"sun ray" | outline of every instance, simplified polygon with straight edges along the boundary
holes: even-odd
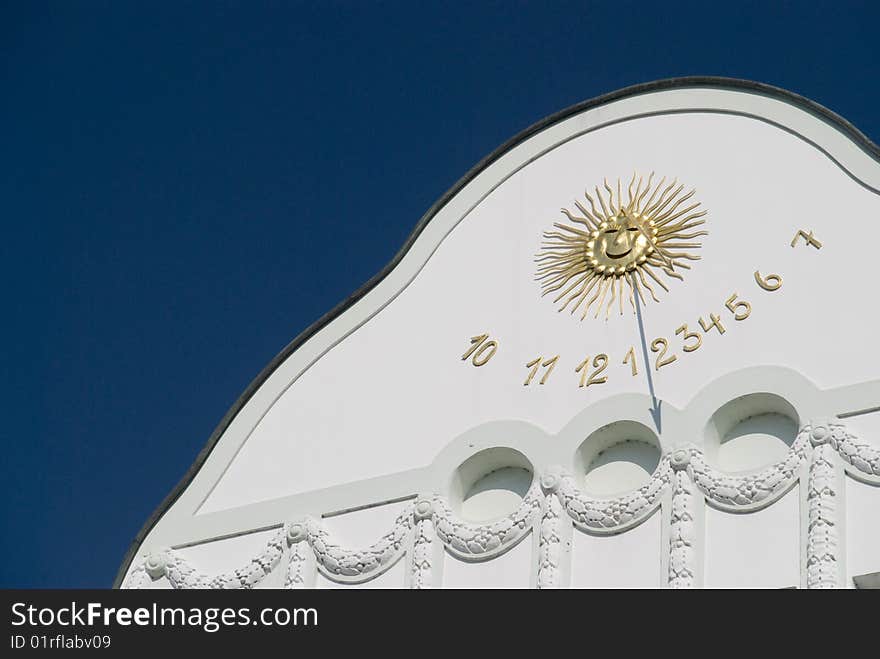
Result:
[[[589,281],[588,285],[583,292],[579,294],[578,299],[576,303],[569,312],[573,315],[576,310],[586,299],[593,287],[602,279],[598,276],[594,276],[594,278]]]
[[[575,216],[568,211],[569,210],[562,208],[561,212],[566,215],[570,221],[586,226],[591,229],[593,228],[592,226],[586,219]]]
[[[652,298],[655,302],[659,302],[657,297],[653,288],[646,279],[644,275],[645,268],[637,270],[642,285],[651,293]]]
[[[663,227],[673,222],[684,215],[693,211],[700,206],[700,202],[697,202],[670,216],[668,213],[671,213],[679,205],[678,203],[666,214],[663,217],[655,218],[653,220],[657,228]]]
[[[564,274],[572,268],[581,267],[589,267],[579,258],[573,258],[560,265],[557,267],[543,271],[539,276],[543,279],[560,274]],[[551,282],[548,282],[544,285],[547,285]]]
[[[659,226],[671,220],[669,216],[677,210],[680,206],[691,198],[695,194],[695,190],[692,190],[682,197],[677,198],[672,206],[671,206],[664,212],[661,215],[659,209],[653,218],[655,225]],[[690,210],[700,205],[698,201]]]
[[[666,291],[668,292],[669,290],[662,280],[657,277],[654,273],[650,265],[646,262],[643,266],[643,270],[659,285]]]
[[[671,194],[660,204],[651,211],[653,218],[659,217],[669,205],[671,203],[675,200],[684,188],[683,184],[679,184]]]
[[[655,211],[657,206],[664,201],[667,195],[674,187],[677,183],[677,179],[675,179],[664,188],[657,200],[652,203],[651,204],[649,199],[649,204],[643,213],[643,215],[650,216]],[[662,180],[658,187],[662,186]],[[652,199],[653,201],[653,194]]]
[[[610,211],[609,216],[616,215],[618,208],[615,208],[614,201],[614,196],[612,188],[611,188],[608,183],[606,178],[603,182],[604,183],[604,187],[608,194],[608,202]]]
[[[581,211],[590,223],[588,226],[592,229],[596,229],[600,226],[601,222],[588,211],[580,202],[576,200],[575,203],[576,207]],[[565,209],[562,210],[566,213]]]
[[[597,280],[596,274],[591,272],[585,280],[580,284],[580,288],[576,291],[572,292],[563,304],[557,311],[561,312],[566,309],[569,304],[574,301],[583,298],[593,286]],[[577,305],[571,310],[573,312]]]
[[[636,180],[636,173],[634,170],[633,175],[628,187],[628,201],[626,207],[626,212],[631,212],[632,206],[634,199],[633,190],[633,186]],[[641,185],[641,179],[638,184]]]
[[[611,296],[608,302],[606,308],[605,317],[606,321],[609,319],[610,311],[613,306],[617,296],[616,278],[609,279],[610,283]]]
[[[701,243],[692,242],[690,243],[679,243],[669,244],[668,241],[663,241],[663,246],[670,248],[679,248],[683,249],[690,248],[701,248]]]
[[[608,289],[612,287],[612,280],[608,279],[604,279],[602,283],[601,290],[601,294],[598,301],[597,306],[596,312],[594,318],[598,318],[600,312],[606,295],[607,295]]]
[[[635,313],[636,311],[636,307],[634,299],[634,287],[632,282],[629,277],[624,277],[623,279],[626,283],[628,287],[629,291],[629,301],[632,308]],[[623,310],[621,306],[621,315],[623,314]]]
[[[566,258],[553,262],[549,262],[541,265],[538,272],[542,278],[551,273],[556,272],[561,272],[576,263],[583,263],[582,255],[576,254]]]
[[[593,212],[593,216],[598,219],[601,215],[601,214],[596,207],[593,197],[590,195],[588,190],[585,190],[585,195],[586,199],[590,202],[591,208]]]
[[[543,280],[552,277],[542,284],[546,287],[552,286],[558,279],[577,275],[582,271],[588,269],[587,265],[580,261],[572,261],[559,269],[546,272],[542,276]]]
[[[592,275],[592,271],[583,271],[579,278],[577,279],[554,299],[554,303],[557,303],[563,298],[567,295],[576,287],[580,284],[586,281]]]
[[[670,240],[684,240],[696,238],[696,237],[708,235],[708,231],[703,230],[691,233],[683,234],[672,235],[659,239],[663,242]]]
[[[583,320],[589,312],[590,308],[594,302],[598,297],[600,293],[604,288],[606,283],[608,279],[603,278],[599,279],[599,280],[592,297],[591,297],[586,306],[580,319]]]
[[[558,223],[554,223],[554,226],[560,229],[568,231],[578,236],[585,237],[591,237],[591,232],[584,231],[573,227],[569,227],[563,224],[556,222]],[[544,236],[548,235],[546,232]]]
[[[572,277],[576,277],[584,272],[584,270],[578,270],[580,271],[575,271],[565,276],[553,281],[551,285],[545,288],[541,295],[543,297],[558,290],[564,286]]]
[[[682,219],[675,224],[671,225],[666,225],[658,230],[658,234],[666,234],[673,233],[691,228],[705,223],[705,220],[698,220],[705,216],[706,212],[703,211],[698,213],[694,213]],[[692,222],[696,222],[693,224],[689,224]]]
[[[644,212],[640,209],[640,213],[647,215],[648,214],[648,210],[653,202],[657,194],[663,186],[667,178],[662,177],[660,181],[654,189],[651,194],[644,207],[645,208]]]
[[[652,171],[649,176],[646,186],[640,195],[637,194],[637,200],[634,209],[636,213],[640,213],[641,205],[644,198],[651,188],[652,182],[654,176],[654,172]]]
[[[603,217],[609,218],[612,214],[607,208],[603,197],[600,191],[598,186],[596,186],[595,191],[598,201],[602,209],[603,213]]]

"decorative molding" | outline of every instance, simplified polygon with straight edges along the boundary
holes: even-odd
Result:
[[[814,447],[810,462],[807,497],[808,507],[807,551],[807,588],[812,589],[833,589],[838,587],[838,541],[836,525],[836,491],[838,486],[834,461],[835,448],[830,442],[834,434],[845,437],[845,430],[841,424],[826,425],[820,422],[818,424],[805,426],[801,432],[802,436],[808,436]]]
[[[669,485],[671,471],[668,457],[663,457],[648,482],[637,490],[619,497],[606,499],[595,499],[586,494],[577,487],[575,480],[569,473],[561,476],[556,494],[563,508],[578,527],[583,530],[602,533],[619,532],[639,523],[652,513],[659,504],[662,495]]]
[[[880,451],[858,439],[837,419],[815,421],[802,428],[784,459],[753,474],[730,475],[708,466],[701,450],[694,446],[681,447],[662,457],[647,483],[637,490],[615,498],[594,499],[579,489],[573,476],[554,467],[536,479],[513,514],[483,525],[460,519],[441,495],[419,498],[398,515],[391,530],[365,549],[346,549],[335,543],[318,519],[306,518],[285,525],[273,535],[261,552],[241,568],[212,577],[196,570],[178,550],[164,549],[153,552],[132,570],[122,587],[140,589],[165,576],[173,588],[254,588],[286,559],[285,588],[312,587],[317,570],[333,581],[355,584],[374,578],[396,563],[404,553],[411,550],[409,584],[414,589],[430,588],[435,584],[435,538],[453,555],[466,560],[494,558],[516,544],[539,523],[536,563],[538,588],[560,587],[564,548],[562,518],[566,513],[579,529],[593,533],[619,533],[641,522],[657,508],[667,490],[671,492],[667,584],[674,589],[698,586],[696,509],[698,492],[720,508],[738,512],[757,510],[781,498],[798,479],[803,465],[809,464],[807,503],[809,520],[806,535],[806,583],[809,588],[839,588],[840,545],[836,520],[839,489],[835,452],[851,468],[869,477],[880,476]]]
[[[687,470],[690,477],[707,498],[722,509],[742,511],[761,508],[768,505],[781,498],[798,479],[800,466],[806,462],[809,442],[806,434],[801,431],[783,459],[755,473],[740,475],[731,475],[715,469],[707,464],[701,451],[696,448],[690,448],[690,462]]]
[[[548,491],[545,496],[538,543],[538,561],[537,588],[542,589],[559,588],[562,556],[562,538],[560,532],[560,519],[564,513],[561,503],[553,491]]]
[[[153,580],[148,574],[145,568],[145,564],[142,563],[133,570],[125,581],[122,586],[123,589],[147,589]]]
[[[696,549],[695,507],[693,496],[694,487],[686,470],[690,462],[691,451],[687,449],[679,449],[673,452],[670,462],[673,470],[672,485],[672,495],[669,536],[668,587],[677,589],[694,588],[696,579]]]
[[[827,436],[827,440],[845,462],[859,472],[869,476],[880,477],[880,449],[863,442],[855,435],[849,432],[845,424],[836,420],[831,420],[824,422],[820,422],[813,427],[813,434],[820,434],[823,438]]]
[[[284,553],[284,547],[286,530],[282,527],[269,541],[261,553],[249,561],[244,567],[211,577],[197,570],[177,551],[168,549],[151,554],[137,570],[132,573],[132,577],[124,587],[129,588],[145,588],[148,584],[146,577],[154,581],[165,576],[174,589],[250,589],[257,585],[277,567]]]
[[[467,522],[455,516],[445,499],[439,496],[434,497],[434,523],[437,536],[448,550],[454,555],[465,559],[486,558],[499,554],[515,544],[533,528],[535,519],[541,512],[543,500],[539,484],[533,483],[518,507],[513,513],[496,521],[486,524],[478,524]]]
[[[414,515],[415,521],[411,563],[410,585],[411,589],[427,589],[433,587],[433,543],[435,536],[435,532],[432,520],[434,508],[431,499],[419,499],[414,505]]]
[[[393,565],[398,560],[405,550],[404,544],[413,526],[413,506],[407,506],[395,520],[393,528],[385,534],[375,543],[363,549],[345,549],[332,541],[328,532],[317,520],[310,519],[307,524],[309,543],[315,554],[319,570],[329,578],[341,581],[364,581],[364,577],[377,575]]]
[[[307,541],[307,521],[303,521],[290,524],[287,531],[287,541],[290,546],[287,569],[284,584],[284,589],[299,589],[311,587],[314,581],[314,555]]]

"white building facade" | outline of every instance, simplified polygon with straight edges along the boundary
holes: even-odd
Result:
[[[540,588],[663,587],[880,588],[880,353],[872,345],[878,333],[876,246],[880,244],[880,150],[845,121],[806,99],[758,83],[691,77],[638,86],[575,106],[535,125],[486,158],[429,210],[395,260],[346,303],[299,336],[262,372],[223,420],[192,468],[138,535],[119,572],[118,588],[432,588],[489,587]]]

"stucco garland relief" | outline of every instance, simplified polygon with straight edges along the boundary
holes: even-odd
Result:
[[[667,582],[669,587],[679,589],[694,588],[696,580],[696,533],[694,495],[695,487],[687,471],[690,464],[691,451],[684,449],[678,449],[671,454],[670,463],[673,470],[669,536],[669,549]]]
[[[778,500],[798,481],[800,466],[806,462],[810,445],[808,434],[801,430],[783,459],[754,473],[741,475],[731,475],[715,469],[706,463],[702,451],[695,447],[689,449],[690,455],[687,470],[690,477],[706,498],[714,503],[718,508],[740,512],[762,508]]]
[[[602,533],[611,532],[617,533],[638,524],[653,512],[660,503],[663,494],[669,485],[671,473],[668,455],[660,461],[647,483],[634,492],[613,498],[601,499],[594,498],[585,493],[577,486],[575,478],[570,474],[562,474],[556,494],[564,509],[577,527],[586,531]]]
[[[540,483],[544,493],[543,509],[538,542],[538,570],[536,584],[539,589],[559,588],[561,584],[561,567],[563,551],[561,521],[564,511],[559,499],[556,495],[560,484],[560,475],[554,471],[541,476]]]
[[[845,425],[835,419],[817,422],[814,426],[812,433],[814,437],[825,438],[831,446],[840,456],[846,464],[848,472],[856,476],[862,475],[872,477],[868,482],[875,484],[880,483],[880,450],[864,442],[848,431]]]
[[[410,587],[414,589],[428,589],[432,587],[434,574],[432,561],[435,532],[432,520],[434,508],[431,499],[419,499],[414,505],[414,520],[415,524],[412,554],[410,565]]]
[[[532,529],[543,507],[543,498],[539,485],[535,483],[530,488],[515,511],[507,516],[487,524],[475,524],[462,520],[455,515],[445,499],[437,494],[434,499],[434,526],[438,537],[449,552],[458,557],[468,559],[493,557],[515,544]]]
[[[408,551],[412,551],[409,580],[412,588],[430,588],[433,584],[432,543],[438,539],[451,554],[464,559],[491,559],[518,543],[528,533],[538,527],[537,586],[542,589],[560,586],[562,522],[564,512],[576,527],[588,533],[620,533],[640,523],[659,506],[665,493],[671,492],[668,586],[689,588],[695,586],[695,544],[694,497],[698,491],[719,508],[739,512],[758,510],[778,500],[797,482],[802,465],[809,463],[807,561],[808,587],[836,587],[838,567],[835,500],[837,484],[834,469],[835,452],[852,469],[874,480],[880,473],[880,451],[848,432],[844,424],[836,420],[814,422],[803,427],[783,460],[751,474],[730,475],[708,466],[699,447],[681,447],[664,456],[645,486],[617,498],[595,499],[580,490],[573,475],[554,468],[535,481],[514,513],[487,524],[476,524],[460,519],[441,495],[416,500],[398,515],[391,530],[366,549],[346,549],[333,542],[327,530],[313,517],[287,524],[271,538],[262,552],[241,568],[212,577],[196,570],[179,551],[167,549],[151,554],[131,572],[123,588],[143,588],[164,576],[173,588],[252,588],[264,579],[287,557],[285,588],[310,587],[315,569],[334,581],[355,584],[374,578],[395,564]]]

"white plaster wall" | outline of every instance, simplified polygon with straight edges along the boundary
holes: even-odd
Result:
[[[787,453],[797,434],[798,429],[795,421],[780,414],[759,414],[738,424],[723,440],[718,447],[716,466],[728,472],[736,472],[759,468],[782,460]]]
[[[442,584],[444,588],[528,588],[532,586],[531,579],[533,551],[533,541],[531,535],[528,535],[514,547],[503,554],[489,561],[469,562],[457,558],[448,552],[444,552]]]
[[[847,581],[851,584],[852,577],[865,574],[880,572],[880,487],[869,485],[848,477],[845,479],[846,497],[846,509],[845,513],[847,549],[846,553]]]
[[[486,522],[510,514],[519,507],[533,479],[532,473],[522,468],[508,467],[495,470],[479,479],[467,492],[460,506],[462,518],[474,522]]]
[[[584,490],[594,496],[601,497],[610,496],[637,489],[647,481],[656,468],[661,454],[657,446],[637,441],[624,441],[608,448],[598,454],[587,468],[583,480]]]
[[[766,508],[755,512],[740,514],[725,512],[706,505],[705,572],[705,586],[711,588],[775,588],[798,587],[800,583],[800,520],[798,490],[796,486],[780,500]]]
[[[712,378],[747,366],[772,364],[791,367],[824,388],[869,380],[880,374],[880,352],[863,350],[875,337],[871,323],[848,323],[846,341],[827,341],[839,331],[839,317],[823,309],[858,310],[872,293],[874,246],[880,239],[880,223],[861,219],[880,216],[880,198],[853,181],[823,154],[796,137],[756,119],[716,114],[689,114],[641,118],[578,137],[549,152],[500,184],[444,240],[412,283],[380,312],[315,363],[268,410],[200,510],[204,513],[424,466],[455,437],[476,425],[498,419],[521,419],[554,434],[587,404],[615,394],[646,391],[645,377],[632,377],[621,358],[639,340],[634,315],[581,322],[558,312],[533,281],[533,260],[542,232],[562,217],[558,211],[605,177],[629,177],[634,169],[676,177],[693,188],[709,213],[702,257],[683,282],[672,281],[660,304],[649,303],[645,309],[646,333],[680,344],[673,331],[684,322],[696,328],[698,318],[719,312],[728,328],[724,336],[709,333],[696,353],[678,353],[677,362],[653,375],[658,397],[681,408]],[[600,352],[610,355],[607,384],[579,389],[572,369],[586,354]],[[471,337],[485,331],[500,342],[498,354],[479,370],[459,359]],[[522,387],[527,360],[543,355],[562,355],[554,375],[545,386]],[[750,318],[736,323],[723,305],[732,292],[753,304]],[[783,288],[771,294],[758,288],[751,274],[756,270],[783,274]],[[798,228],[810,228],[825,242],[822,249],[788,246]],[[840,217],[859,218],[859,241],[840,233]],[[822,313],[814,312],[816,301],[823,301]],[[835,263],[847,262],[845,274]]]
[[[655,588],[663,585],[661,534],[661,515],[656,512],[639,526],[622,534],[605,536],[593,535],[574,530],[572,540],[571,565],[571,586],[575,588]]]
[[[394,526],[394,522],[398,515],[406,508],[410,508],[413,502],[409,500],[383,505],[373,506],[364,509],[323,518],[322,523],[331,535],[335,542],[347,548],[356,548],[365,547],[374,543]]]

